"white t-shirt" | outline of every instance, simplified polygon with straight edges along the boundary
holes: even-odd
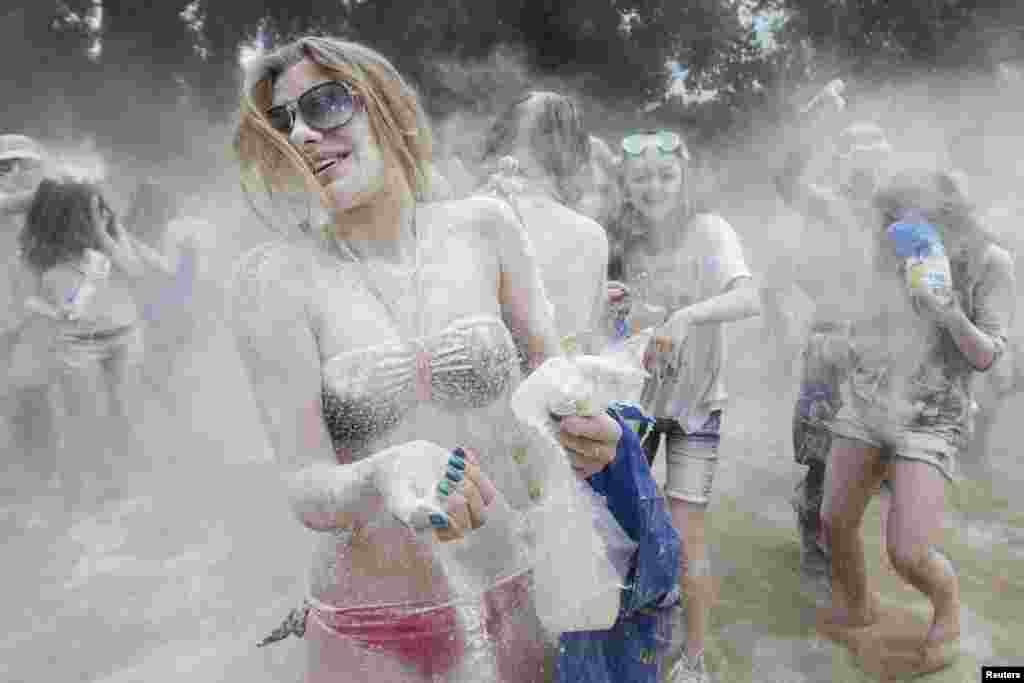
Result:
[[[111,261],[104,253],[88,248],[77,262],[60,264],[42,273],[40,280],[40,294],[44,301],[55,310],[57,317],[84,331],[93,332],[117,329],[135,324],[138,318],[138,311],[132,293],[131,283],[117,278],[112,271]]]
[[[681,244],[674,249],[653,254],[646,245],[639,245],[626,254],[626,276],[631,282],[642,272],[648,273],[648,302],[666,307],[670,314],[684,307],[701,302],[723,293],[738,279],[751,276],[738,236],[730,224],[717,214],[697,214],[682,230],[685,234]],[[642,401],[656,418],[676,418],[689,432],[699,428],[711,413],[724,407],[727,397],[723,376],[725,361],[725,331],[722,323],[691,325],[688,337],[680,352],[679,373],[673,380],[656,386],[649,384]]]

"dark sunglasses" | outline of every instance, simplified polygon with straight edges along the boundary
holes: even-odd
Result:
[[[12,173],[31,171],[42,167],[42,163],[34,159],[18,158],[9,158],[0,160],[0,175],[4,175]]]
[[[683,159],[690,160],[690,155],[684,144],[681,136],[675,132],[662,130],[660,131],[645,131],[627,136],[622,140],[621,147],[626,154],[637,156],[643,154],[645,150],[653,145],[662,153],[669,154],[679,151]]]
[[[276,130],[285,135],[289,135],[294,127],[296,111],[301,114],[303,120],[309,127],[321,131],[327,131],[343,126],[351,121],[357,109],[357,98],[348,84],[340,81],[329,81],[310,88],[295,101],[276,106],[267,110],[266,115],[269,124]]]

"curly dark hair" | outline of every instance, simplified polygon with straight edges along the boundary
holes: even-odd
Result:
[[[68,179],[44,179],[40,184],[31,202],[19,240],[22,257],[29,267],[38,272],[43,272],[59,264],[77,261],[82,257],[86,249],[102,249],[94,232],[91,204],[93,197],[99,197],[102,206],[107,206],[101,190],[95,184]]]

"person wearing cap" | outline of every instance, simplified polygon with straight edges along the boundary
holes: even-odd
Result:
[[[42,148],[35,140],[24,135],[8,134],[0,136],[0,209],[6,214],[17,214],[25,211],[38,184],[42,178],[45,160]]]
[[[47,158],[43,147],[35,139],[19,134],[0,134],[0,259],[0,267],[4,271],[0,278],[0,285],[4,290],[0,295],[0,362],[4,375],[0,382],[6,389],[5,418],[10,422],[15,451],[24,455],[28,461],[36,462],[52,460],[57,437],[50,397],[49,378],[40,372],[34,381],[13,383],[9,379],[16,348],[26,335],[24,300],[30,285],[29,275],[20,258],[17,242],[27,209],[45,173]]]
[[[801,334],[803,344],[800,386],[792,421],[794,459],[808,469],[791,499],[801,537],[801,577],[803,586],[821,602],[831,599],[829,558],[820,520],[827,455],[831,446],[831,435],[823,425],[840,409],[840,386],[843,380],[846,343],[851,315],[862,308],[861,291],[872,281],[870,228],[877,223],[877,212],[871,200],[883,179],[891,148],[882,128],[872,121],[858,121],[844,127],[834,137],[823,183],[809,177],[808,170],[824,129],[833,125],[845,109],[843,81],[833,80],[801,110],[800,143],[790,150],[785,164],[774,180],[780,198],[803,219],[799,250],[792,250],[778,259],[771,284],[762,290],[767,324],[779,337],[788,338],[791,330],[783,302],[785,294],[793,288],[800,289],[815,306],[805,333]]]

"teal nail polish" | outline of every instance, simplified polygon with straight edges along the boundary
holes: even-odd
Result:
[[[463,473],[455,469],[449,468],[446,473],[447,479],[454,483],[460,482],[463,478]]]
[[[446,496],[450,495],[451,491],[450,486],[447,480],[442,480],[438,485],[438,491],[442,496]]]
[[[449,461],[449,464],[453,467],[458,470],[465,470],[466,465],[465,460],[457,456],[452,456]]]

